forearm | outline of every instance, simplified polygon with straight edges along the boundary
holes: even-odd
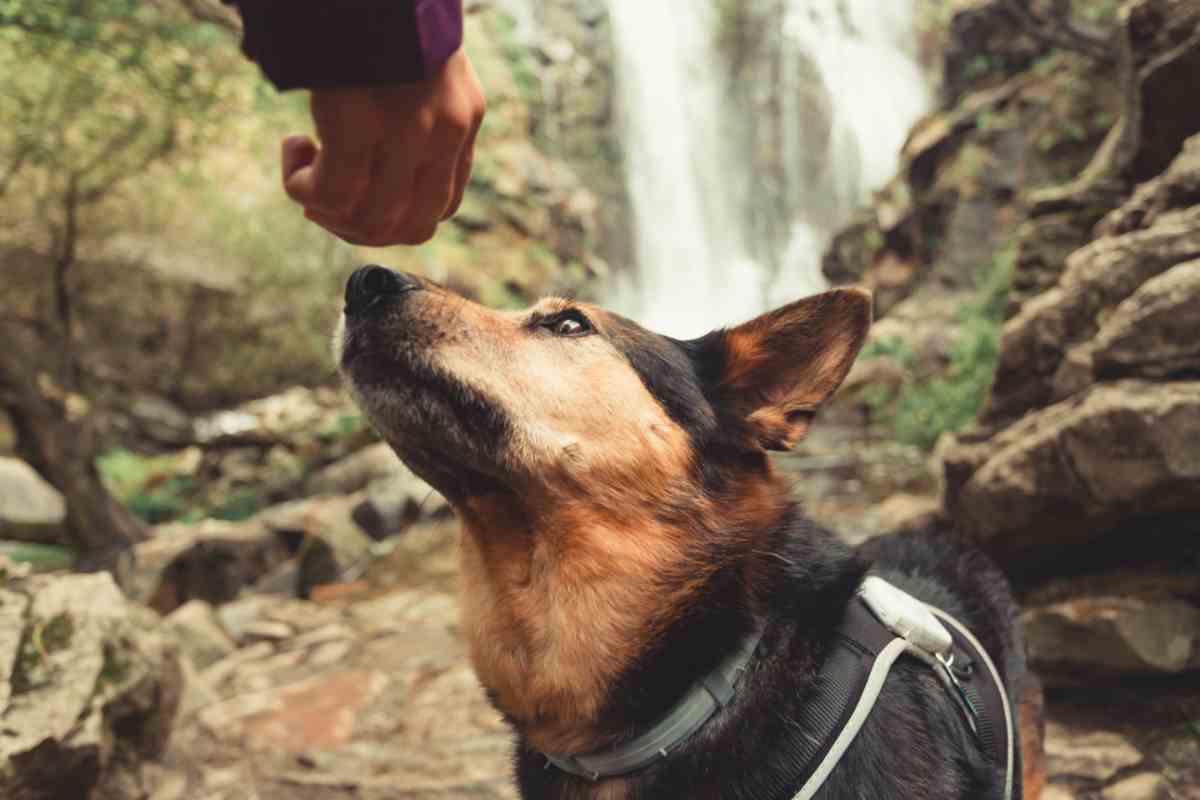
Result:
[[[462,44],[462,0],[226,0],[238,6],[244,22],[243,50],[279,89],[371,86],[423,81],[435,73]]]

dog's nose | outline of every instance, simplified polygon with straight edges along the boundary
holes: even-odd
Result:
[[[382,297],[395,296],[419,288],[419,284],[410,276],[376,265],[368,265],[353,271],[347,282],[345,292],[345,313],[349,315],[361,312],[370,306],[374,300]]]

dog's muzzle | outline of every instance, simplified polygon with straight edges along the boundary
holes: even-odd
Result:
[[[346,283],[344,312],[347,317],[362,314],[383,298],[396,297],[420,288],[420,284],[412,277],[377,265],[368,265],[355,270]]]

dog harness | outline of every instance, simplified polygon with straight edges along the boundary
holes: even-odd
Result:
[[[803,770],[794,783],[800,787],[792,800],[810,800],[822,786],[861,729],[878,698],[890,669],[900,656],[908,653],[929,666],[943,684],[988,758],[1005,769],[1003,800],[1012,800],[1015,733],[1011,709],[996,667],[984,648],[965,626],[945,612],[927,605],[875,575],[864,579],[835,634],[834,644],[819,673],[817,696],[805,706],[796,724],[810,734],[801,742]],[[592,781],[628,774],[665,758],[735,697],[739,680],[752,658],[762,634],[761,626],[740,642],[738,648],[687,692],[678,705],[646,733],[614,747],[581,755],[546,755],[547,765]]]

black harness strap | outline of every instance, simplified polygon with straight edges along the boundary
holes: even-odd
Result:
[[[957,620],[936,609],[929,609],[949,633],[952,644],[946,653],[931,653],[913,645],[878,619],[859,595],[848,606],[833,645],[818,676],[816,696],[806,704],[796,724],[809,735],[801,745],[800,760],[806,765],[793,782],[794,800],[808,800],[815,795],[836,765],[872,709],[891,666],[900,655],[909,654],[932,667],[951,694],[987,758],[1006,772],[1005,800],[1012,798],[1014,729],[1008,703],[994,666],[976,639]]]
[[[829,754],[839,732],[844,729],[863,695],[873,667],[886,647],[896,640],[896,635],[879,623],[863,602],[857,597],[848,605],[831,650],[827,656],[818,677],[815,696],[804,707],[795,725],[807,733],[797,759],[806,766],[795,783],[797,788],[807,783]]]

